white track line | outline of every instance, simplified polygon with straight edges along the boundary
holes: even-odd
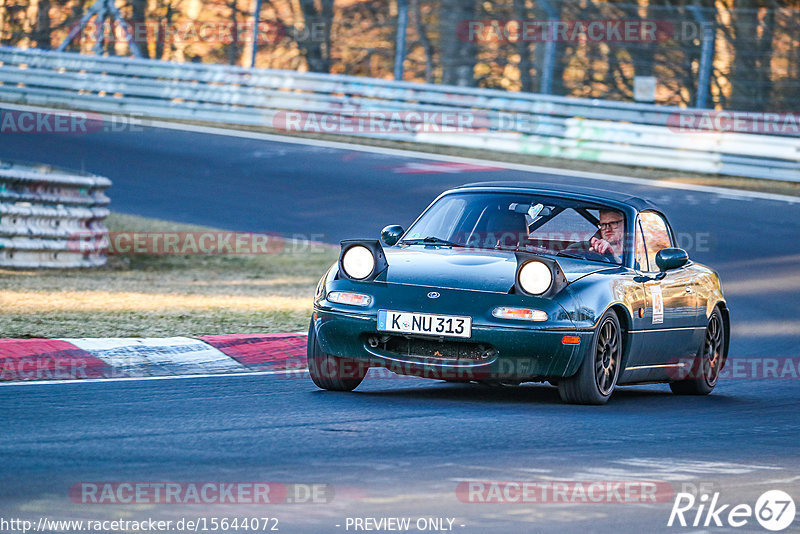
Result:
[[[400,157],[481,165],[487,165],[526,172],[541,173],[567,177],[632,184],[660,188],[715,194],[726,198],[743,200],[754,199],[777,201],[793,204],[800,203],[800,197],[729,188],[670,182],[590,172],[505,162],[494,160],[453,156],[401,149],[395,149],[350,143],[284,136],[226,128],[194,125],[146,119],[141,117],[141,126],[239,138],[363,152]],[[62,112],[69,111],[0,102],[0,108],[34,112]],[[96,116],[109,117],[109,115],[86,110]]]
[[[50,385],[63,384],[88,383],[117,382],[159,380],[191,379],[200,378],[232,377],[258,375],[275,375],[295,373],[303,373],[307,372],[307,368],[300,368],[288,370],[239,372],[233,373],[217,373],[167,376],[131,377],[102,378],[94,379],[41,380],[23,381],[4,381],[0,382],[0,387],[21,386]]]

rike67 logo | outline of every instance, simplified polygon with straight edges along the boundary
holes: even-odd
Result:
[[[670,515],[667,526],[694,527],[726,526],[736,528],[745,527],[749,531],[753,526],[753,519],[765,529],[772,531],[781,531],[786,529],[794,522],[796,510],[794,501],[790,495],[780,490],[770,490],[760,496],[753,507],[748,504],[724,504],[720,502],[720,493],[716,491],[713,495],[703,494],[698,497],[690,493],[677,493]]]

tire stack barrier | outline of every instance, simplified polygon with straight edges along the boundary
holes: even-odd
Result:
[[[109,199],[104,192],[112,183],[104,177],[52,168],[48,166],[14,163],[0,160],[0,267],[37,268],[74,268],[99,266],[106,263],[107,231],[104,220],[108,215]]]

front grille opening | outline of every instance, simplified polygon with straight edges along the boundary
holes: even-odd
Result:
[[[440,360],[466,360],[474,362],[486,361],[492,359],[496,355],[496,350],[490,344],[460,341],[419,338],[408,336],[373,335],[368,337],[367,344],[372,348],[376,348],[383,351],[397,355]]]

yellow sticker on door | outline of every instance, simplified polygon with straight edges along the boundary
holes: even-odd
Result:
[[[659,324],[663,323],[664,315],[663,300],[662,289],[660,285],[653,285],[651,288],[651,292],[653,303],[652,324]]]

